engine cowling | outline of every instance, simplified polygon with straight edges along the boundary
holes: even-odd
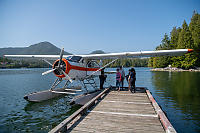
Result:
[[[65,59],[63,58],[60,64],[60,65],[59,69],[58,67],[59,61],[59,59],[55,61],[52,68],[54,68],[52,69],[58,68],[58,69],[57,69],[53,71],[57,78],[58,77],[62,78],[66,76],[60,71],[58,70],[61,69],[67,74],[68,74],[70,70],[70,66],[69,62]]]

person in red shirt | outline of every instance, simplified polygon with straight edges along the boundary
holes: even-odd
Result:
[[[117,69],[116,78],[116,89],[117,87],[119,92],[120,91],[121,81],[121,72],[120,74],[119,69]]]

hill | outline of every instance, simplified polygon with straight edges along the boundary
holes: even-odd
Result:
[[[101,50],[97,50],[90,53],[91,54],[105,54],[105,52]]]
[[[31,54],[36,55],[36,54],[49,55],[59,55],[61,50],[61,49],[52,44],[48,42],[42,42],[35,44],[31,45],[28,47],[19,47],[13,48],[15,47],[4,48],[0,48],[0,55],[1,57],[6,54],[11,54],[15,55],[20,54],[18,55],[22,54],[33,55]],[[69,55],[71,53],[65,52],[64,53],[65,55]]]

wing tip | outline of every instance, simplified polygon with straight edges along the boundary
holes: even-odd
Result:
[[[190,53],[194,51],[193,49],[188,49],[188,53]]]

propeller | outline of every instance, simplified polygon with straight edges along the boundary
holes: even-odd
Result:
[[[60,69],[67,79],[72,83],[73,82],[71,78],[70,78],[68,74],[67,74],[61,69]]]
[[[58,65],[58,67],[60,67],[63,56],[64,50],[64,48],[62,48],[60,53],[60,57]]]
[[[44,61],[50,65],[53,66],[50,62],[45,59],[42,60]]]
[[[64,48],[62,48],[60,54],[59,63],[58,61],[58,66],[54,66],[56,67],[52,69],[42,73],[42,75],[45,75],[50,73],[56,70],[58,70],[60,73],[65,75],[66,79],[70,81],[72,83],[73,82],[69,75],[66,73],[65,72],[62,68],[62,66],[63,66],[61,62],[62,62],[62,60],[64,52]],[[44,59],[43,59],[45,62],[52,66],[53,66],[50,62]]]
[[[56,69],[52,69],[42,73],[42,75],[45,75],[50,73],[54,71],[55,70],[57,69],[55,68]]]

